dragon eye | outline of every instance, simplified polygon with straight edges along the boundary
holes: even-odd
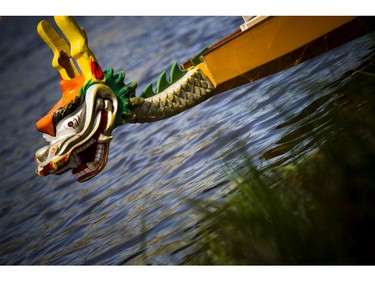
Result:
[[[67,117],[63,120],[58,123],[56,129],[56,134],[57,138],[70,136],[75,134],[80,129],[80,125],[81,117],[79,116],[80,112],[78,112],[75,116],[71,116]]]
[[[78,127],[79,125],[78,119],[75,117],[69,121],[66,125],[67,127],[72,128],[74,129]]]

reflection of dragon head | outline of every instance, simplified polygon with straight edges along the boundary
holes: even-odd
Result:
[[[52,65],[60,73],[61,79],[60,86],[62,90],[62,98],[49,112],[36,123],[38,130],[44,133],[43,137],[50,143],[36,152],[35,158],[38,175],[61,174],[71,169],[79,182],[88,180],[98,174],[106,165],[112,130],[117,126],[123,124],[125,119],[131,118],[130,104],[129,99],[135,96],[136,82],[124,83],[125,72],[113,73],[112,69],[103,72],[87,45],[87,38],[85,33],[71,17],[55,17],[56,23],[70,43],[70,47],[58,34],[47,21],[39,22],[38,31],[41,37],[52,50],[54,54]],[[75,59],[82,72],[80,75],[70,57]]]

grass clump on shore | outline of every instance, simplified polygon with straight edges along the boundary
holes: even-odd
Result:
[[[233,173],[233,179],[236,183],[237,191],[231,194],[224,204],[210,204],[205,219],[201,222],[202,227],[193,242],[197,250],[184,260],[186,264],[314,264],[322,265],[343,264],[375,264],[375,166],[375,86],[374,65],[370,64],[366,69],[354,73],[350,81],[335,93],[336,98],[330,104],[333,108],[328,129],[317,132],[316,138],[322,141],[314,153],[300,162],[292,162],[285,166],[258,170],[250,162],[246,172]]]

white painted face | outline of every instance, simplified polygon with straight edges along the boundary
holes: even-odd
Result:
[[[56,129],[56,135],[52,136],[48,134],[43,134],[43,137],[47,142],[52,143],[62,139],[68,138],[73,136],[79,133],[83,128],[83,119],[85,115],[85,108],[86,107],[82,106],[81,107],[71,114],[66,117],[57,124]]]
[[[78,181],[85,181],[97,175],[104,167],[107,161],[108,156],[109,144],[112,139],[111,133],[114,127],[118,106],[117,98],[110,88],[102,84],[94,84],[87,90],[84,102],[72,113],[60,121],[56,126],[56,136],[52,136],[45,134],[43,136],[49,144],[36,152],[35,159],[37,166],[37,173],[41,175],[56,174],[61,174],[69,170],[75,175]]]
[[[77,112],[72,114],[72,116],[68,116],[65,120],[63,120],[57,124],[56,129],[56,137],[58,138],[62,138],[70,136],[76,134],[83,129],[83,121],[82,119],[84,115],[84,109],[82,106]]]

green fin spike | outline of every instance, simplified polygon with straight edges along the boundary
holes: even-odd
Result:
[[[163,71],[160,75],[157,82],[156,87],[156,93],[159,93],[164,90],[169,86],[169,84],[167,80],[166,71]]]
[[[124,84],[123,89],[124,92],[119,95],[127,94],[126,95],[127,99],[128,98],[136,96],[135,95],[135,90],[137,87],[137,82],[133,81],[129,82],[128,84]]]
[[[170,73],[170,84],[172,84],[177,81],[184,76],[187,71],[186,70],[182,71],[176,62],[172,65]]]
[[[201,60],[200,57],[210,49],[206,47],[206,48],[203,49],[197,54],[192,58],[191,57],[190,61],[194,67],[195,66],[199,64],[200,62],[201,64]]]
[[[142,93],[141,96],[141,97],[146,98],[154,96],[155,94],[152,88],[152,83],[149,83],[145,88]]]
[[[154,92],[152,88],[152,83],[148,84],[143,91],[141,95],[142,98],[148,98],[153,96],[163,91],[183,77],[187,72],[187,70],[181,70],[179,66],[176,62],[174,62],[171,68],[169,75],[169,81],[167,80],[167,76],[166,71],[163,71],[158,78],[158,80],[156,86],[156,91]]]

